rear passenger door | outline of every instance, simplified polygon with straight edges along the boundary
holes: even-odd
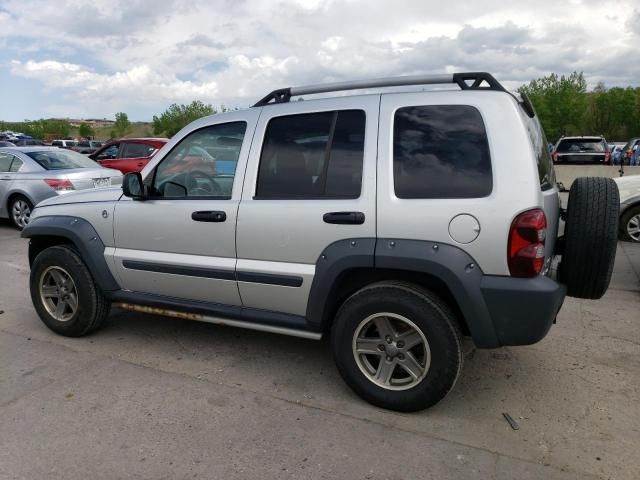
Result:
[[[488,97],[488,93],[474,92],[469,96],[457,91],[455,96],[414,93],[383,95],[381,100],[378,172],[378,239],[405,239],[420,240],[460,246],[474,258],[487,260],[486,265],[506,267],[506,241],[509,223],[496,208],[494,178],[487,131],[491,125],[498,131],[502,126],[494,123],[501,117],[491,112],[487,117],[486,104],[477,103],[480,96]],[[496,247],[496,241],[505,241],[504,250]]]
[[[305,316],[310,288],[316,271],[316,265],[325,249],[334,242],[342,241],[344,248],[355,248],[361,238],[376,239],[375,197],[377,133],[379,95],[365,97],[321,100],[307,103],[299,102],[263,107],[250,153],[237,224],[237,278],[243,306]]]

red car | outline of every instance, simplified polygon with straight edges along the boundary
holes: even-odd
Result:
[[[88,156],[104,167],[120,170],[123,174],[141,171],[143,168],[161,147],[165,145],[169,140],[165,138],[128,138],[112,141],[107,143],[101,148]]]

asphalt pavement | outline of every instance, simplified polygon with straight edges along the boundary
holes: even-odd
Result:
[[[435,408],[415,414],[399,414],[372,407],[355,396],[339,378],[326,343],[226,327],[114,310],[103,330],[76,340],[55,335],[40,322],[29,299],[27,244],[5,221],[0,229],[0,479],[202,478],[249,479],[328,478],[345,479],[579,479],[592,478],[637,479],[640,465],[640,246],[620,242],[611,289],[601,301],[568,299],[548,337],[534,346],[478,351],[467,341],[464,372],[454,391]],[[520,428],[515,431],[502,415],[508,412]]]

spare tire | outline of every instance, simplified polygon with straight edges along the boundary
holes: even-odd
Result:
[[[567,295],[574,297],[588,299],[597,299],[603,296],[609,285],[614,264],[617,244],[619,213],[619,193],[617,185],[612,179],[596,177],[582,177],[575,180],[571,186],[566,214],[564,251],[560,268],[560,279],[567,287]]]

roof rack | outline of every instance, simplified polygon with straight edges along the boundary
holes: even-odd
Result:
[[[486,72],[467,72],[461,73],[434,75],[421,75],[392,77],[364,80],[332,83],[295,87],[282,88],[273,91],[252,106],[259,107],[272,104],[285,103],[289,102],[292,96],[296,96],[340,91],[373,88],[416,85],[453,84],[457,84],[461,90],[482,90],[506,92],[513,96],[532,119],[536,114],[527,96],[522,94],[522,101],[509,92],[490,74]]]

